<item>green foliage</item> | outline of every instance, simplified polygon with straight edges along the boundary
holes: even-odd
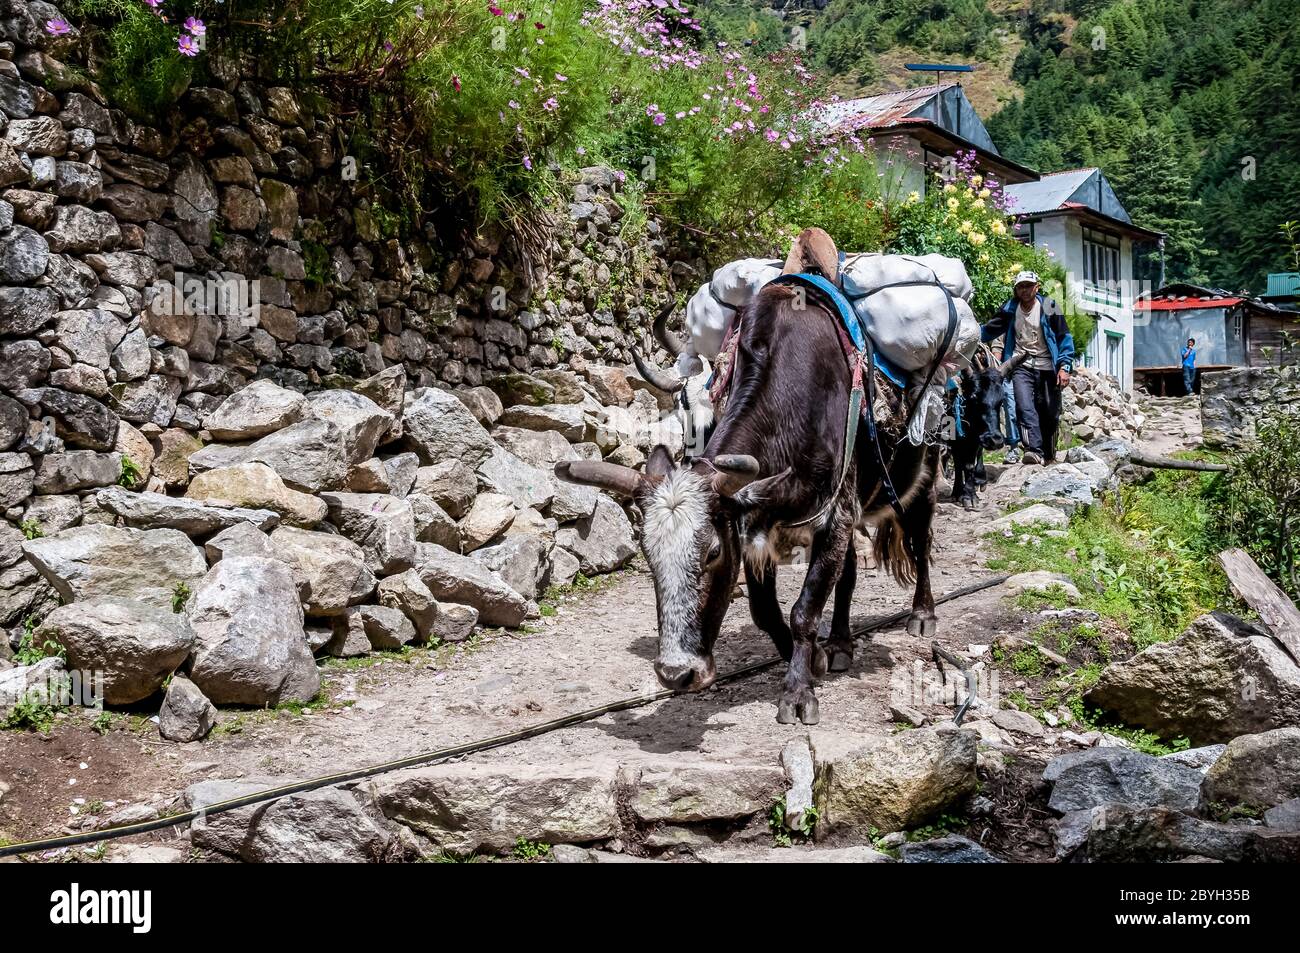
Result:
[[[46,700],[34,694],[25,697],[12,706],[0,722],[0,729],[9,730],[34,730],[47,734],[53,724],[56,709]]]
[[[1170,232],[1166,250],[1169,279],[1198,280],[1233,289],[1262,290],[1265,273],[1289,268],[1286,250],[1276,234],[1277,223],[1300,218],[1300,92],[1291,80],[1300,70],[1300,23],[1291,0],[1203,0],[1194,4],[1152,0],[1068,1],[1065,17],[1057,0],[1034,0],[1020,30],[1026,44],[1016,59],[1013,75],[1026,89],[987,123],[991,135],[1007,156],[1044,171],[1096,165],[1105,170],[1136,223]],[[1156,279],[1155,262],[1141,277]]]
[[[139,118],[154,119],[159,112],[170,107],[189,86],[194,67],[194,62],[177,51],[177,28],[157,15],[141,0],[69,0],[62,6],[67,14],[103,27],[105,55],[97,70],[98,75],[117,104]],[[169,4],[169,14],[182,20],[192,10],[197,10],[204,5],[182,3]]]
[[[517,839],[511,855],[519,860],[532,861],[544,859],[550,855],[551,849],[550,845],[521,837]]]
[[[138,465],[128,456],[124,455],[121,458],[120,473],[118,481],[119,485],[126,488],[133,488],[141,482],[144,476]]]
[[[1082,605],[1123,626],[1139,649],[1178,636],[1195,617],[1232,601],[1225,578],[1213,558],[1219,544],[1211,526],[1209,488],[1214,478],[1210,475],[1163,470],[1147,485],[1125,487],[1120,494],[1073,516],[1065,537],[1051,537],[1028,531],[1033,543],[1023,546],[1019,537],[990,537],[999,554],[990,566],[1009,571],[1047,570],[1065,575],[1075,583],[1082,596]]]
[[[173,612],[178,614],[184,611],[185,606],[189,599],[192,593],[191,588],[183,581],[177,581],[172,588],[171,608]]]
[[[1256,425],[1256,437],[1229,461],[1230,470],[1216,486],[1212,495],[1214,528],[1224,544],[1244,548],[1267,574],[1293,598],[1300,599],[1300,562],[1298,558],[1300,526],[1300,409],[1279,407],[1261,418]]]
[[[34,519],[29,519],[24,521],[20,524],[20,528],[26,540],[32,540],[42,538],[44,534],[38,521]]]
[[[788,825],[786,821],[786,802],[784,796],[773,804],[768,813],[768,825],[773,835],[775,847],[791,847],[796,843],[806,843],[813,839],[819,814],[815,807],[810,807],[803,810],[793,825]]]
[[[62,644],[54,640],[48,639],[37,645],[35,636],[36,620],[29,616],[24,622],[22,635],[17,649],[14,656],[15,661],[20,665],[27,666],[33,665],[48,657],[56,657],[66,658],[66,649]]]

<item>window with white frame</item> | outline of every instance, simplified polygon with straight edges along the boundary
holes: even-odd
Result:
[[[1105,373],[1123,382],[1124,378],[1124,338],[1122,334],[1106,331],[1105,361],[1104,369]]]
[[[1121,241],[1119,237],[1084,227],[1083,231],[1084,265],[1084,279],[1095,286],[1118,292],[1120,287],[1121,275],[1120,261]]]

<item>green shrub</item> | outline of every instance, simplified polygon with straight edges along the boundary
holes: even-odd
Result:
[[[1300,409],[1276,408],[1257,421],[1255,438],[1229,460],[1230,470],[1212,493],[1214,529],[1224,545],[1238,546],[1246,550],[1269,576],[1294,599],[1300,599],[1300,562],[1297,558],[1300,529]]]

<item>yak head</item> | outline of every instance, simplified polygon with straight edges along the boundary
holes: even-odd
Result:
[[[1001,427],[1001,415],[1005,402],[1005,384],[1010,378],[1015,369],[1026,358],[1023,352],[1000,364],[990,360],[969,370],[963,371],[961,377],[961,387],[963,398],[963,423],[968,437],[977,441],[982,449],[991,451],[1001,448],[1005,442]]]
[[[748,504],[760,470],[756,458],[746,455],[723,455],[676,467],[667,449],[659,445],[650,455],[644,472],[599,461],[567,461],[556,464],[556,475],[567,481],[597,486],[635,501],[643,516],[641,545],[651,572],[656,592],[659,644],[654,669],[661,684],[670,689],[697,691],[708,687],[716,677],[713,650],[741,564],[739,518]]]

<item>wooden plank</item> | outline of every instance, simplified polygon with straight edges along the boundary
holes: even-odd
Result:
[[[1272,632],[1275,638],[1288,652],[1295,661],[1300,665],[1300,611],[1281,589],[1273,583],[1244,549],[1232,548],[1220,553],[1219,557],[1234,593],[1256,611]]]

